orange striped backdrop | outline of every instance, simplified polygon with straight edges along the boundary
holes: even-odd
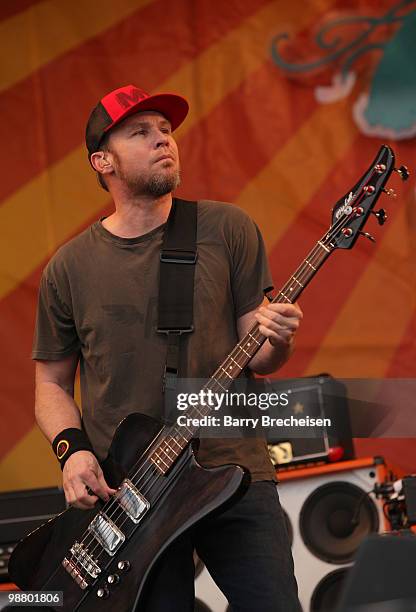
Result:
[[[303,40],[330,10],[385,10],[390,1],[282,0],[106,0],[3,0],[0,5],[0,57],[1,176],[0,187],[1,276],[0,297],[1,377],[0,490],[51,485],[60,481],[60,472],[50,450],[33,422],[33,368],[30,351],[38,283],[41,271],[55,249],[112,207],[106,193],[98,188],[86,157],[83,136],[87,115],[100,97],[111,89],[131,82],[150,91],[176,91],[190,99],[191,113],[177,133],[184,173],[180,195],[230,201],[245,209],[259,225],[265,237],[276,285],[282,284],[329,224],[331,205],[356,181],[373,157],[381,141],[361,135],[351,117],[353,94],[333,104],[321,105],[315,100],[313,88],[307,81],[289,79],[270,60],[270,40],[278,31],[286,30]],[[397,179],[398,203],[388,202],[389,221],[383,228],[376,229],[377,245],[361,240],[354,250],[335,253],[301,300],[305,316],[296,354],[283,370],[282,376],[302,376],[326,371],[340,377],[411,377],[416,375],[414,261],[411,233],[415,223],[414,192],[411,181],[402,186]],[[384,453],[407,470],[416,468],[411,439],[358,441],[358,452]],[[412,140],[392,143],[401,161],[413,166],[416,154]],[[368,74],[363,71],[355,89],[368,87]]]

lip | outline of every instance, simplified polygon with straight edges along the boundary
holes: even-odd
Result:
[[[154,163],[156,163],[163,160],[168,159],[174,161],[174,159],[172,155],[166,154],[156,159]]]

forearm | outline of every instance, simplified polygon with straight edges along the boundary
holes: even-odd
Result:
[[[43,382],[38,382],[36,386],[35,415],[38,426],[50,442],[63,430],[67,428],[81,428],[81,422],[80,411],[72,396],[70,389],[65,389],[55,382],[45,381]]]
[[[262,346],[250,362],[249,367],[254,373],[262,375],[271,374],[280,368],[289,358],[293,352],[294,348],[294,341],[280,343],[276,346],[272,346],[272,345],[267,338]]]

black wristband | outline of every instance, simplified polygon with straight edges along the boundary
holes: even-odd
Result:
[[[86,450],[94,453],[92,446],[87,436],[83,430],[76,428],[67,428],[58,434],[53,440],[52,445],[53,450],[61,466],[62,471],[68,458],[74,453],[81,450]]]

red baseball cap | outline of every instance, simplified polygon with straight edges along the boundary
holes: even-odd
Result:
[[[106,133],[125,118],[133,113],[149,110],[162,113],[169,121],[173,131],[184,121],[189,109],[188,102],[181,96],[167,93],[151,95],[134,85],[127,85],[111,92],[104,96],[92,111],[88,120],[86,130],[86,143],[89,155],[99,150],[101,141]]]

